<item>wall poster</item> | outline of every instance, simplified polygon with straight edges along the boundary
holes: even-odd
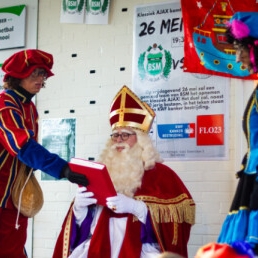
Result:
[[[66,118],[64,119],[43,119],[42,122],[42,132],[41,130],[42,145],[49,151],[58,155],[65,160],[68,161],[75,156],[75,140],[76,118]],[[41,172],[41,180],[56,180],[55,178],[45,173]]]
[[[228,158],[229,92],[230,78],[202,74],[186,73],[183,72],[184,57],[184,44],[188,40],[184,38],[183,21],[180,1],[172,1],[170,2],[136,6],[134,16],[133,69],[132,89],[141,99],[149,104],[157,114],[151,132],[152,138],[159,152],[164,160],[220,160]]]
[[[26,6],[24,5],[17,5],[19,6],[14,6],[2,8],[0,8],[0,50],[5,49],[9,49],[13,48],[24,47],[25,45],[25,38],[26,16]]]
[[[60,22],[63,23],[75,23],[96,24],[100,24],[104,25],[108,24],[108,23],[110,0],[63,0],[61,5]]]

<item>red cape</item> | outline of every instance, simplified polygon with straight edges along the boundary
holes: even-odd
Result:
[[[146,204],[149,210],[154,231],[161,249],[161,251],[168,251],[178,253],[187,258],[187,244],[189,239],[191,226],[194,224],[195,218],[195,204],[188,190],[182,181],[172,169],[158,162],[152,170],[145,171],[140,189],[138,189],[135,195],[135,199],[144,201]],[[53,257],[54,258],[68,257],[63,254],[69,250],[69,237],[71,232],[72,204],[63,223],[62,229],[57,241]]]

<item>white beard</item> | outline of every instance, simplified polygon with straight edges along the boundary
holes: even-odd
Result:
[[[137,143],[131,148],[126,144],[122,143],[117,145],[126,147],[121,153],[116,150],[116,144],[112,145],[112,147],[110,142],[106,148],[103,152],[101,156],[99,161],[106,165],[110,175],[112,181],[117,192],[124,194],[129,197],[133,197],[135,192],[141,185],[142,177],[144,173],[144,165],[142,159],[142,148]]]

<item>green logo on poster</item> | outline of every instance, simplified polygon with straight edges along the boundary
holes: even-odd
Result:
[[[78,12],[80,13],[83,9],[85,0],[63,0],[63,11],[66,12],[73,14],[74,13]]]
[[[149,46],[147,50],[147,54],[146,52],[144,52],[139,56],[138,61],[138,70],[140,78],[143,80],[145,79],[151,81],[157,81],[163,78],[164,79],[168,79],[169,75],[171,71],[172,60],[171,53],[168,51],[163,49],[162,45],[157,46],[156,42],[153,46]]]
[[[68,0],[67,4],[68,10],[75,11],[77,8],[77,0]]]
[[[92,0],[91,3],[91,4],[90,8],[94,11],[99,11],[101,8],[101,1],[99,0]]]
[[[103,14],[107,11],[109,3],[109,0],[86,0],[86,11],[91,13],[93,14],[97,14],[101,13]]]

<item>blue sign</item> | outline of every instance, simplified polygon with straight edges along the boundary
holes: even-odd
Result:
[[[195,135],[195,124],[193,123],[187,123],[183,124],[162,124],[157,126],[158,132],[159,137],[162,139],[166,139],[185,138],[193,138]]]

